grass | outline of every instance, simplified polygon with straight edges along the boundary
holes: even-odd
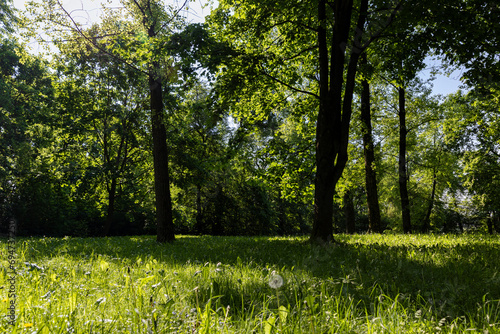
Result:
[[[498,237],[475,235],[337,235],[340,244],[326,247],[310,246],[306,238],[294,237],[275,238],[261,237],[209,237],[179,236],[174,244],[159,245],[153,237],[77,238],[17,238],[16,243],[16,323],[9,325],[8,308],[9,267],[6,242],[1,243],[0,270],[0,332],[25,333],[322,333],[459,333],[465,332],[500,333],[500,241]],[[283,279],[283,285],[275,290],[268,283],[278,273]]]

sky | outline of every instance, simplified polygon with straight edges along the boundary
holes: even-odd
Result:
[[[91,22],[95,22],[98,18],[101,12],[102,4],[109,8],[116,7],[121,7],[120,0],[59,0],[67,11],[80,17],[88,19]],[[199,22],[203,21],[205,16],[210,12],[210,8],[201,8],[209,1],[205,0],[198,0],[194,1],[189,1],[188,4],[189,10],[184,12],[189,22]],[[18,9],[22,11],[30,0],[13,0],[14,6]],[[166,3],[175,3],[180,5],[184,4],[184,0],[167,0]],[[35,0],[37,3],[45,0]]]
[[[433,94],[447,95],[451,93],[454,93],[461,88],[462,83],[460,79],[464,71],[460,69],[454,71],[448,75],[440,74],[436,75],[435,81],[432,81],[433,89]],[[441,67],[441,63],[439,60],[435,60],[429,57],[426,62],[427,67],[419,73],[419,77],[423,79],[427,79],[430,77],[432,69],[436,66],[439,68]]]
[[[120,6],[119,0],[60,0],[65,8],[85,21],[94,22],[98,19],[102,7],[101,3],[106,3],[106,6]],[[448,76],[444,75],[437,75],[433,83],[433,90],[434,94],[446,95],[455,92],[459,89],[461,84],[460,79],[462,71],[456,70]],[[185,13],[189,22],[203,22],[204,16],[208,15],[210,11],[209,7],[202,8],[202,4],[207,4],[208,0],[189,1],[189,10]],[[439,61],[427,59],[427,68],[422,71],[419,75],[423,80],[429,78],[432,67],[440,65]],[[15,7],[22,11],[25,7],[27,0],[13,0]],[[182,4],[185,0],[170,0]]]

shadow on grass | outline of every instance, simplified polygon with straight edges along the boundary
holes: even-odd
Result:
[[[150,257],[168,265],[216,263],[232,266],[245,266],[259,270],[270,268],[279,272],[300,270],[319,282],[328,282],[344,286],[354,298],[368,304],[377,295],[385,295],[394,298],[401,295],[412,299],[416,296],[446,315],[454,317],[477,311],[477,306],[483,299],[500,300],[500,250],[498,239],[469,238],[457,243],[441,242],[439,235],[427,243],[392,245],[384,240],[385,236],[379,236],[378,240],[362,242],[355,238],[346,235],[336,237],[342,243],[326,247],[311,246],[305,238],[179,236],[174,244],[158,244],[153,236],[100,238],[45,238],[19,239],[18,243],[26,243],[25,258],[35,263],[39,260],[59,256],[67,256],[83,259],[98,255],[113,258],[128,259],[133,263],[139,258]]]

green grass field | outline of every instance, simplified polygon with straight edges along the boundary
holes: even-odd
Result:
[[[209,237],[179,236],[174,244],[157,244],[154,237],[74,238],[19,238],[15,241],[17,274],[13,277],[9,267],[7,243],[2,239],[0,263],[0,332],[26,333],[349,333],[461,333],[466,331],[482,333],[500,333],[500,240],[497,236],[465,235],[337,235],[338,244],[326,247],[311,246],[306,238],[228,237]],[[10,324],[9,295],[11,277],[15,278],[15,325]]]

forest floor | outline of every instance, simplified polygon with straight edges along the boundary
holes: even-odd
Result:
[[[15,333],[320,333],[458,333],[466,332],[500,333],[500,238],[496,236],[470,235],[336,235],[337,244],[322,247],[309,245],[306,237],[246,237],[178,236],[174,244],[157,244],[153,236],[97,238],[18,238],[10,243],[2,241],[0,248],[0,332]]]

